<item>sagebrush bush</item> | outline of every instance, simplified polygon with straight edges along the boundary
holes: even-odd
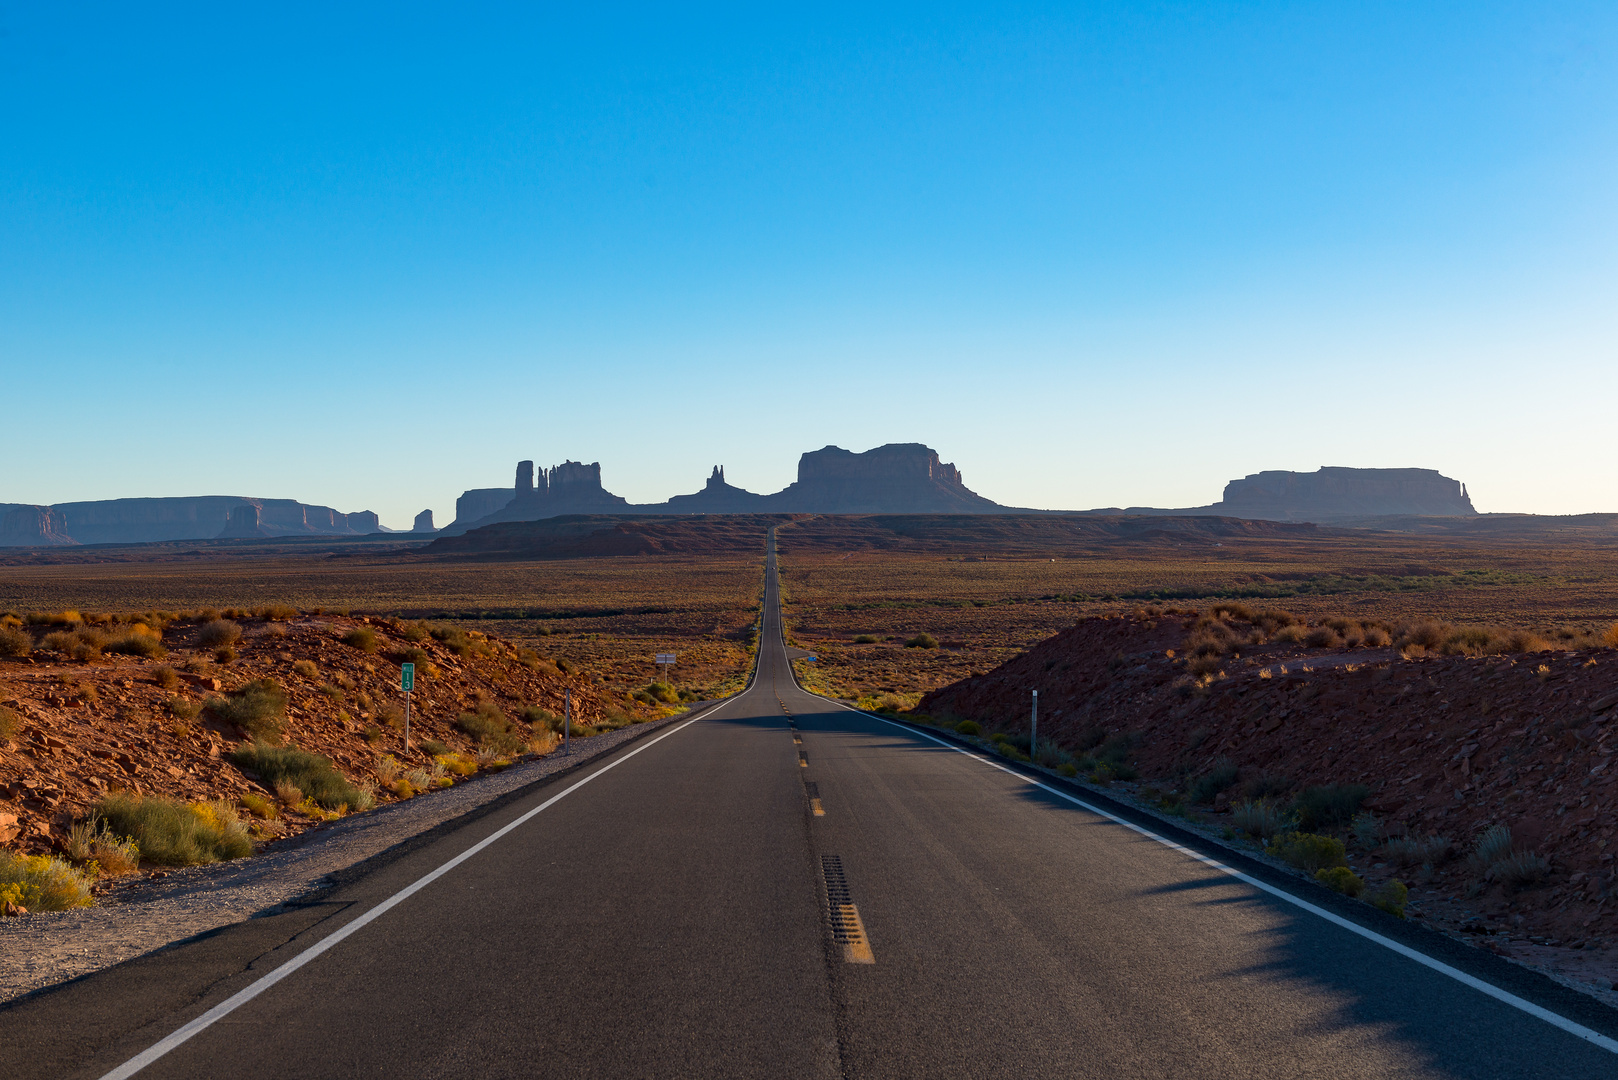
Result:
[[[1242,803],[1232,811],[1232,822],[1234,827],[1256,838],[1267,839],[1276,835],[1288,824],[1289,818],[1280,808],[1264,799]]]
[[[9,903],[30,911],[61,911],[88,906],[92,903],[88,879],[59,858],[45,855],[24,856],[0,849],[0,909]]]
[[[273,604],[258,609],[255,614],[266,620],[283,622],[292,620],[299,614],[296,608],[283,604]]]
[[[231,647],[242,637],[242,627],[237,623],[227,619],[213,619],[203,625],[198,633],[197,641],[198,647],[215,649]]]
[[[937,649],[939,640],[926,632],[917,634],[903,643],[907,648]]]
[[[857,636],[853,640],[853,644],[876,644],[879,640],[876,636],[868,634],[862,634]]]
[[[138,843],[131,837],[121,837],[114,834],[104,821],[93,816],[72,824],[66,846],[66,854],[76,862],[90,864],[85,867],[85,876],[113,878],[133,873],[138,869],[140,856]]]
[[[258,741],[278,740],[282,730],[288,698],[284,689],[272,678],[263,678],[252,682],[225,698],[212,698],[208,703],[208,710],[220,718],[234,724]]]
[[[377,652],[378,638],[375,632],[368,627],[356,627],[344,634],[341,641],[363,653],[371,654]]]
[[[955,725],[955,730],[960,734],[966,736],[977,736],[981,735],[981,727],[977,722],[969,720],[963,720]]]
[[[1400,881],[1394,879],[1384,883],[1366,899],[1374,906],[1399,918],[1405,918],[1405,909],[1408,898],[1408,888]]]
[[[0,627],[0,656],[11,657],[20,657],[29,655],[33,650],[33,639],[26,631],[10,626]]]
[[[105,651],[118,654],[158,659],[168,655],[160,636],[154,631],[141,627],[123,635],[110,639],[104,646]]]
[[[1220,757],[1205,774],[1194,781],[1189,790],[1189,797],[1193,803],[1204,804],[1212,802],[1217,795],[1231,787],[1236,782],[1238,775],[1238,767],[1229,758]]]
[[[1359,896],[1364,888],[1364,882],[1346,866],[1335,866],[1319,870],[1315,874],[1316,880],[1337,892],[1353,897]]]
[[[1495,825],[1479,835],[1467,860],[1467,866],[1480,876],[1486,876],[1492,865],[1512,855],[1514,845],[1510,829],[1502,825]]]
[[[1274,642],[1295,644],[1303,642],[1308,635],[1308,631],[1299,624],[1289,624],[1278,629],[1273,636]]]
[[[1310,831],[1323,827],[1341,827],[1349,823],[1370,793],[1369,788],[1356,784],[1331,784],[1307,787],[1296,799],[1293,808],[1302,829]]]
[[[455,724],[458,728],[482,745],[515,753],[526,741],[522,734],[516,731],[512,723],[493,702],[480,702],[473,712],[460,714]]]
[[[167,690],[174,690],[181,682],[179,675],[172,667],[160,667],[153,670],[152,675],[154,683],[161,688]]]
[[[313,662],[307,659],[303,659],[295,662],[293,666],[293,671],[298,675],[307,679],[313,679],[318,678],[320,673],[317,665]]]
[[[1550,864],[1544,857],[1534,852],[1521,851],[1512,853],[1494,862],[1487,870],[1486,877],[1510,889],[1518,889],[1540,882],[1549,874]]]
[[[1332,837],[1304,832],[1288,832],[1275,837],[1268,846],[1269,853],[1298,868],[1312,874],[1334,867],[1346,866],[1346,850],[1342,841]]]
[[[1246,781],[1242,786],[1242,792],[1248,800],[1258,800],[1286,794],[1293,787],[1290,778],[1280,773],[1270,770],[1261,770]]]
[[[239,748],[230,755],[231,763],[257,774],[272,787],[284,784],[296,787],[301,795],[328,809],[360,810],[370,808],[365,793],[335,769],[328,758],[293,747],[277,747],[260,744],[251,744]]]
[[[18,736],[22,730],[22,717],[14,711],[4,706],[0,706],[0,740],[9,740]]]
[[[227,804],[202,802],[187,804],[162,798],[116,793],[102,800],[94,809],[95,816],[103,820],[114,834],[133,838],[144,861],[158,864],[187,865],[233,859],[251,854],[252,846],[245,829],[231,808]]]
[[[1318,626],[1308,632],[1304,638],[1304,645],[1313,648],[1338,648],[1343,646],[1344,640],[1335,630],[1328,626]]]
[[[549,730],[554,732],[562,730],[562,718],[546,709],[531,705],[525,707],[520,714],[521,721],[536,731]]]

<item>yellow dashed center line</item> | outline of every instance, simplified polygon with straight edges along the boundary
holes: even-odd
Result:
[[[813,815],[817,817],[825,816],[825,812],[820,798],[811,798],[810,802]]]
[[[857,907],[853,903],[838,904],[834,910],[835,932],[843,947],[844,961],[848,963],[872,964],[876,962],[865,932]]]

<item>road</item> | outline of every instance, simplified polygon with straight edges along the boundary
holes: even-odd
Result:
[[[1618,1054],[1323,917],[1061,796],[921,733],[844,708],[798,689],[781,636],[772,554],[756,676],[746,694],[464,824],[435,835],[300,908],[105,972],[0,1012],[0,1072],[9,1076],[276,1077],[1393,1077],[1618,1077]],[[1457,945],[1442,959],[1612,1037],[1608,1010]],[[1334,910],[1403,942],[1439,949],[1443,941],[1344,900]],[[1315,898],[1312,887],[1270,873],[1269,885]],[[205,1022],[182,1041],[160,1042],[200,1016]]]

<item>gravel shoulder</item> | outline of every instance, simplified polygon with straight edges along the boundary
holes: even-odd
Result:
[[[555,753],[434,792],[320,826],[245,860],[175,869],[159,876],[137,878],[104,893],[93,908],[0,920],[0,1002],[6,1002],[177,943],[206,932],[264,914],[321,886],[333,875],[504,796],[601,757],[664,726],[686,719],[716,703],[704,703],[685,713],[574,741],[570,755]]]

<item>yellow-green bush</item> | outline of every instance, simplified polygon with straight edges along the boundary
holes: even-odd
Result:
[[[107,797],[96,806],[95,813],[115,835],[133,837],[145,862],[173,865],[187,865],[233,859],[252,854],[252,845],[245,828],[227,804],[201,802],[189,804],[160,798],[117,793]]]
[[[91,905],[89,882],[86,877],[58,858],[44,855],[24,856],[0,850],[0,908],[8,902],[31,911],[62,911]]]
[[[1353,897],[1359,896],[1364,887],[1364,882],[1345,865],[1318,870],[1315,875],[1316,880],[1337,892]]]
[[[1379,887],[1368,899],[1371,904],[1399,918],[1403,918],[1408,897],[1408,888],[1395,878]]]
[[[1343,841],[1332,837],[1303,832],[1290,832],[1275,837],[1268,846],[1269,853],[1298,868],[1312,874],[1328,868],[1346,866],[1346,849]]]

